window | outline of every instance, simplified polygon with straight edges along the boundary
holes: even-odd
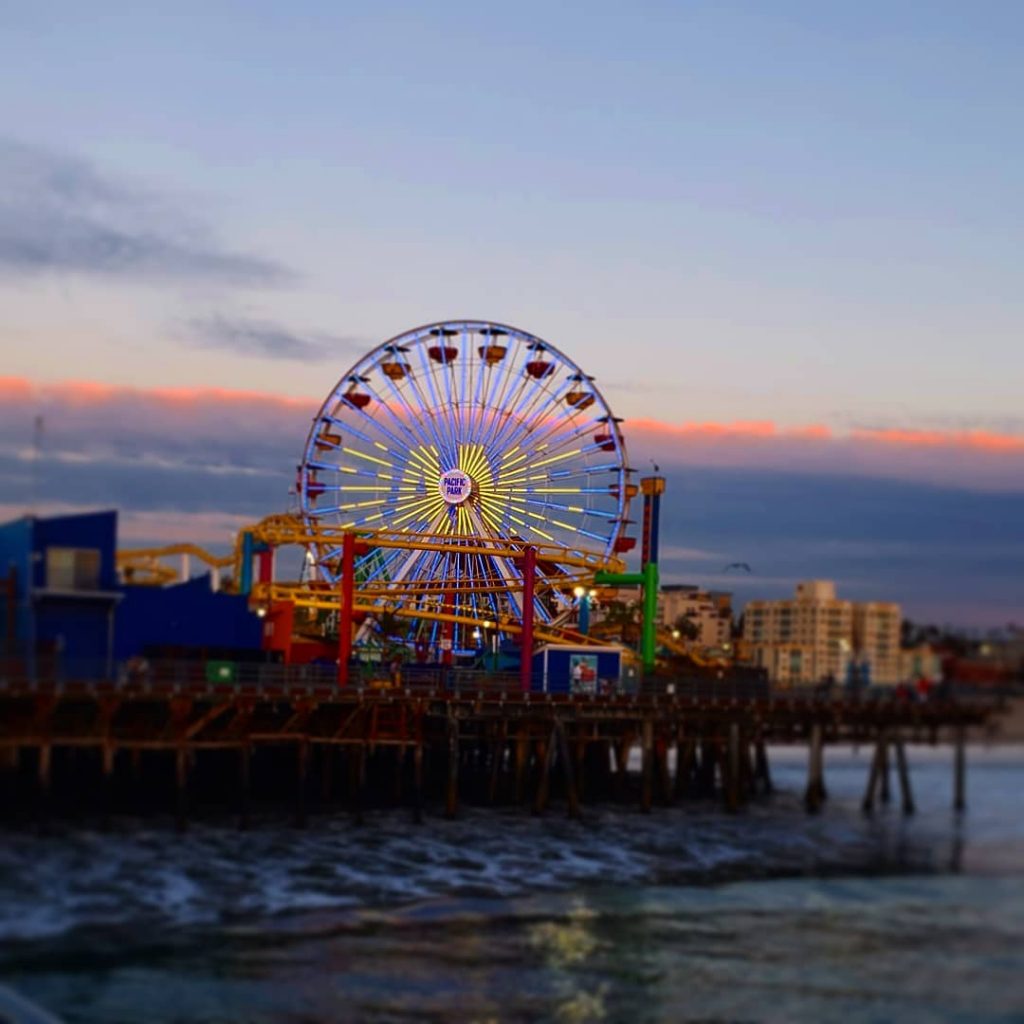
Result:
[[[84,549],[51,547],[46,549],[46,584],[49,588],[61,590],[99,590],[100,564],[100,549]]]

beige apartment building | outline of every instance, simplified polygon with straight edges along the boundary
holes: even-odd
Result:
[[[894,684],[903,681],[900,642],[901,609],[898,604],[886,602],[869,602],[854,604],[854,649],[860,658],[870,663],[870,677],[872,682]]]
[[[754,665],[767,669],[771,679],[783,685],[806,685],[831,678],[841,684],[846,680],[851,663],[861,668],[867,663],[871,683],[892,684],[900,682],[900,605],[892,603],[871,602],[863,604],[837,598],[833,581],[815,580],[798,583],[793,599],[751,601],[745,608],[743,637]]]
[[[684,584],[678,585],[671,584],[660,587],[658,599],[658,625],[670,630],[680,618],[687,618],[697,626],[699,634],[694,643],[703,648],[720,648],[730,643],[732,626],[731,593],[703,590],[695,585]]]

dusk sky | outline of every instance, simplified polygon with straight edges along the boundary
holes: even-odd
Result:
[[[899,3],[387,4],[206,3],[0,4],[0,515],[59,509],[119,506],[125,540],[191,540],[223,546],[237,525],[283,509],[310,418],[334,382],[367,349],[419,323],[467,316],[506,322],[550,340],[593,375],[623,423],[634,467],[657,461],[667,475],[664,577],[735,589],[740,599],[788,594],[798,578],[836,578],[843,596],[901,601],[912,617],[984,626],[1024,620],[1024,123],[1024,8],[1018,3],[924,1]],[[44,415],[43,461],[32,483],[32,422]],[[749,578],[722,571],[738,559],[754,567]]]

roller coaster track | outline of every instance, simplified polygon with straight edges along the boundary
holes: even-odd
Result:
[[[508,592],[508,584],[491,576],[465,576],[456,580],[434,581],[421,580],[357,582],[352,611],[372,615],[388,613],[405,618],[479,626],[485,624],[510,634],[521,634],[521,625],[516,616],[468,614],[460,608],[460,599],[470,594]],[[219,557],[192,543],[118,551],[117,567],[134,582],[161,585],[174,581],[178,571],[161,563],[162,558],[189,554],[212,568],[232,567],[235,581],[240,580],[246,533],[254,544],[273,548],[296,546],[321,552],[340,552],[346,530],[330,525],[312,526],[296,516],[274,515],[240,531],[232,554]],[[512,560],[521,558],[528,543],[520,539],[446,534],[426,534],[400,530],[358,531],[357,540],[368,549],[401,549],[465,555],[477,554]],[[597,570],[622,571],[625,563],[586,550],[555,545],[535,545],[537,570],[535,592],[568,597],[576,585],[590,585]],[[292,602],[298,608],[337,610],[340,598],[338,588],[319,580],[254,582],[249,598],[255,606],[280,601]],[[598,636],[587,636],[553,622],[534,626],[534,638],[540,642],[596,646],[609,643]]]
[[[210,567],[218,569],[236,565],[237,554],[218,556],[197,545],[189,543],[181,543],[168,546],[120,550],[116,554],[116,567],[123,574],[126,581],[143,585],[164,585],[175,581],[180,574],[173,567],[162,564],[162,558],[187,555],[195,558]]]

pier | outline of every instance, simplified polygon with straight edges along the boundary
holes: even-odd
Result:
[[[311,811],[351,813],[357,821],[368,807],[406,807],[417,820],[426,812],[454,817],[464,804],[522,806],[524,813],[584,815],[589,802],[631,802],[644,814],[681,799],[715,799],[728,814],[772,790],[769,746],[801,746],[808,752],[804,808],[818,814],[827,802],[827,751],[830,746],[858,744],[874,749],[862,799],[865,814],[897,795],[903,814],[915,812],[908,746],[950,744],[955,750],[951,802],[958,811],[965,807],[966,731],[986,724],[993,712],[992,704],[935,699],[924,702],[831,700],[807,693],[771,693],[724,680],[653,679],[634,694],[551,694],[521,690],[519,676],[464,672],[344,686],[283,666],[257,666],[231,683],[209,682],[210,668],[198,663],[148,667],[145,678],[108,682],[6,680],[0,687],[0,772],[5,815],[18,821],[65,814],[106,820],[111,813],[171,813],[181,829],[192,814],[212,809],[235,814],[244,828],[254,807],[282,808],[303,826]],[[638,750],[640,772],[629,772],[630,758]]]

